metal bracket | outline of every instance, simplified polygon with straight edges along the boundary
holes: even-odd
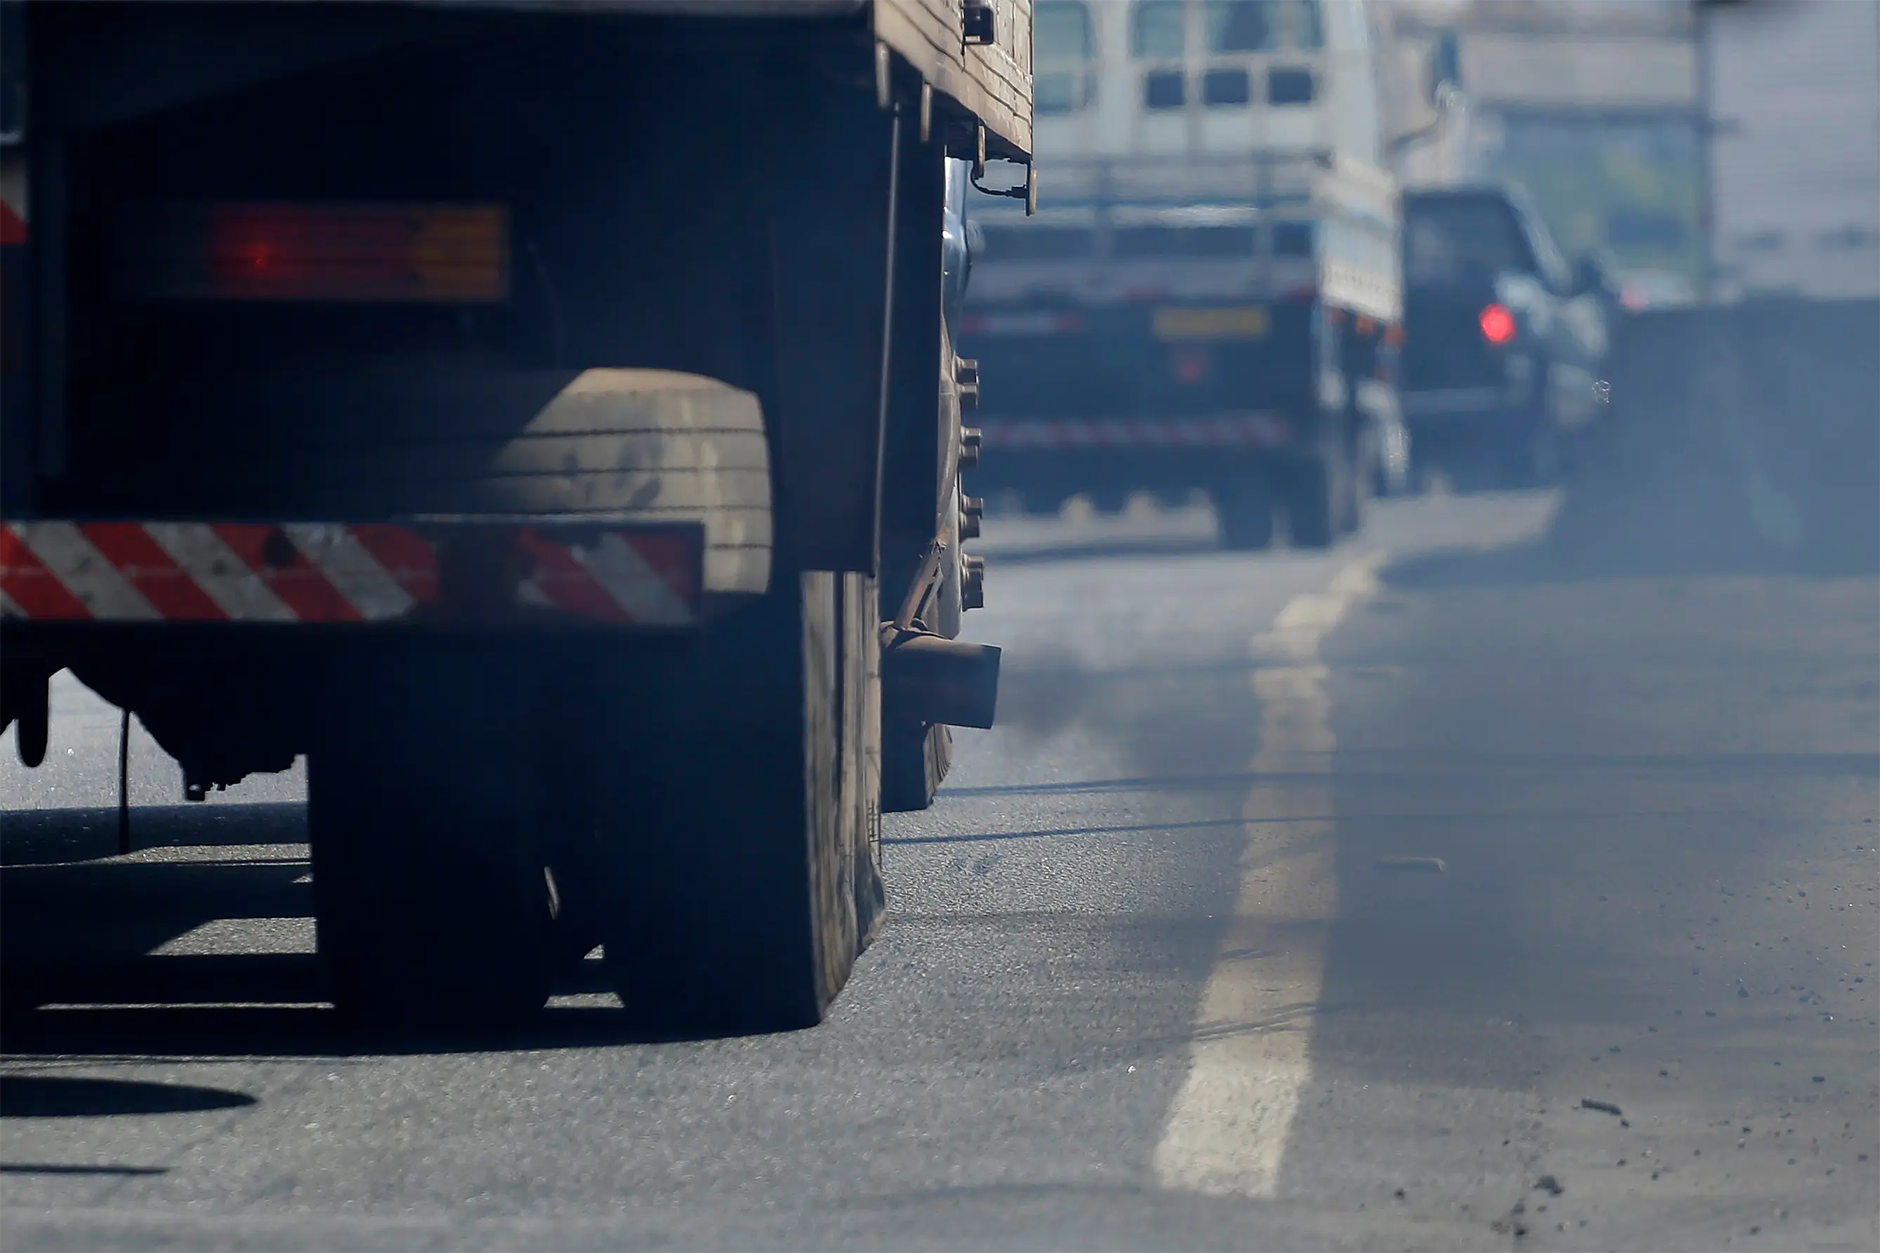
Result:
[[[930,544],[892,624],[897,632],[911,631],[938,571],[940,561],[947,549],[945,541],[936,537]]]
[[[1026,216],[1035,216],[1037,209],[1037,178],[1035,165],[1026,165],[1027,176],[1024,185],[998,190],[988,188],[980,181],[984,171],[983,157],[977,165],[971,180],[974,188],[986,196],[1024,200],[1026,204]],[[983,155],[983,128],[981,138]]]

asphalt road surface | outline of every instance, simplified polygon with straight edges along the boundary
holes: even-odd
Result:
[[[4,748],[4,962],[14,1009],[5,1022],[0,1237],[6,1248],[1304,1248],[1873,1249],[1880,1245],[1879,656],[1880,583],[1867,563],[1655,546],[1651,502],[1488,494],[1384,504],[1364,537],[1327,554],[1222,554],[1199,513],[992,524],[989,607],[971,629],[1008,649],[1000,730],[960,734],[957,769],[933,810],[887,821],[893,918],[822,1029],[786,1036],[651,1043],[622,1034],[605,996],[576,981],[526,1036],[384,1040],[343,1035],[323,1007],[311,945],[300,778],[265,778],[185,809],[176,770],[140,732],[132,740],[135,853],[115,857],[116,716],[73,684],[60,689],[49,765],[26,773]]]

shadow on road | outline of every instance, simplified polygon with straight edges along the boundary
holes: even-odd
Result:
[[[502,1031],[371,1032],[352,1028],[331,1008],[324,969],[312,949],[312,902],[302,805],[262,804],[136,809],[137,853],[117,858],[116,810],[86,809],[10,812],[0,822],[0,1048],[8,1061],[45,1057],[351,1056],[658,1042],[674,1037],[649,1034],[618,1009],[596,957],[575,964],[556,982],[555,995],[594,1003],[552,1005],[533,1021]],[[208,1101],[207,1090],[145,1091],[137,1085],[85,1087],[74,1081],[8,1076],[4,1116],[157,1111],[162,1102]],[[219,944],[194,938],[230,926],[245,929],[232,951],[199,951]],[[176,1110],[222,1106],[175,1104]]]
[[[132,849],[282,845],[306,844],[307,830],[304,804],[279,804],[138,806],[132,810]],[[118,853],[118,811],[113,808],[11,810],[0,814],[0,866],[11,867],[69,863],[109,857]]]
[[[245,1093],[209,1087],[127,1080],[37,1075],[0,1075],[0,1117],[87,1117],[208,1111],[254,1105],[257,1099]]]

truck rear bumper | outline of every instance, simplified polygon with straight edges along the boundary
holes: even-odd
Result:
[[[1298,420],[1276,413],[1254,412],[1178,418],[983,419],[985,455],[980,468],[971,472],[970,485],[975,492],[1037,492],[1044,501],[1085,491],[1109,492],[1142,490],[1163,493],[1229,488],[1274,471],[1303,456]]]
[[[36,520],[0,523],[0,621],[12,636],[24,624],[189,624],[222,627],[325,625],[365,630],[404,627],[686,628],[697,624],[702,612],[704,529],[701,524],[573,524],[480,517],[387,524]]]
[[[1486,386],[1410,389],[1400,391],[1400,402],[1405,420],[1412,423],[1455,421],[1469,421],[1495,417],[1516,408],[1516,398],[1509,387],[1497,385]]]
[[[1044,418],[1032,419],[988,417],[980,420],[985,450],[1118,448],[1123,449],[1270,449],[1288,447],[1294,440],[1294,421],[1282,414],[1265,411],[1248,411],[1195,417],[1093,418]]]

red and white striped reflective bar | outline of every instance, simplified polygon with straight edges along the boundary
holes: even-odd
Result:
[[[358,623],[511,621],[547,614],[616,625],[681,626],[697,621],[703,536],[697,527],[535,526],[482,523],[405,525],[380,524],[34,521],[0,525],[0,617],[25,620]]]
[[[1291,442],[1291,423],[1278,414],[1252,413],[1194,418],[1145,419],[1100,418],[1092,419],[982,420],[983,445],[986,449],[1152,447],[1277,447]]]

